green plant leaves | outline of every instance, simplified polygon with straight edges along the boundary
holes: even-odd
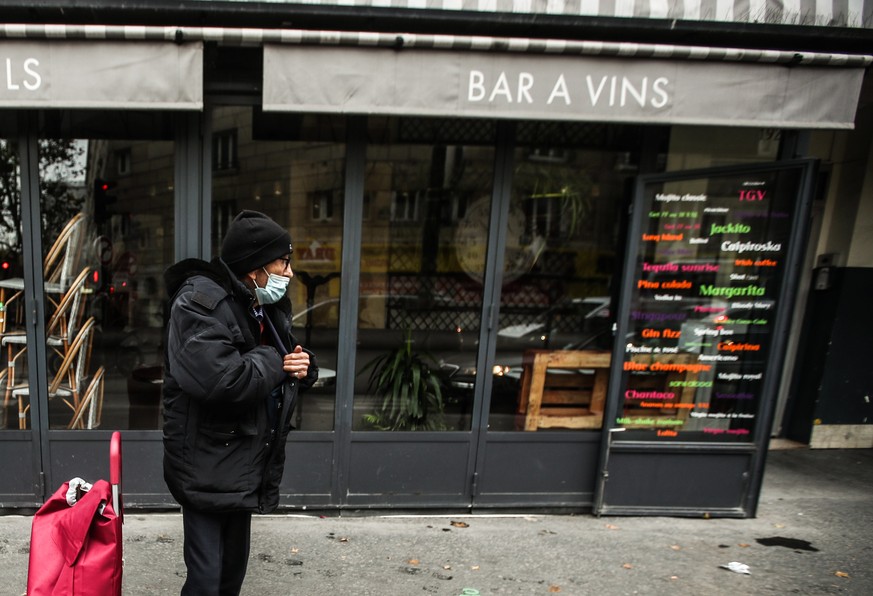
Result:
[[[364,421],[378,430],[441,430],[445,428],[443,417],[444,407],[443,393],[444,381],[439,370],[431,367],[425,362],[425,358],[433,360],[427,355],[419,354],[412,350],[411,334],[407,333],[407,338],[400,346],[376,358],[364,368],[361,373],[371,368],[368,383],[370,391],[383,399],[375,411],[364,416]]]

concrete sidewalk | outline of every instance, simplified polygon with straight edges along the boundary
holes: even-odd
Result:
[[[588,515],[350,517],[256,516],[253,525],[252,553],[243,595],[392,595],[529,594],[606,595],[873,594],[873,450],[796,450],[770,451],[757,519],[598,518]],[[131,513],[126,517],[124,595],[178,594],[183,581],[181,517],[175,513]],[[0,594],[20,596],[25,590],[31,517],[20,516],[0,516]],[[749,565],[749,576],[721,568],[732,561]]]

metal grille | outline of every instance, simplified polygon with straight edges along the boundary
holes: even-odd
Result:
[[[472,312],[461,309],[446,309],[436,306],[434,310],[413,311],[406,309],[397,309],[389,306],[389,328],[396,329],[420,331],[451,331],[462,330],[470,332],[479,331],[479,311]]]
[[[388,301],[388,328],[397,329],[454,331],[460,329],[467,331],[476,331],[480,328],[481,305],[481,287],[466,276],[454,274],[426,276],[414,274],[407,275],[394,273],[389,278],[390,297]]]
[[[407,245],[396,245],[392,244],[389,253],[389,267],[391,271],[412,272],[419,271],[421,264],[421,257],[420,252],[417,246]]]
[[[626,149],[630,147],[638,147],[642,136],[642,127],[631,125],[620,125],[600,123],[576,122],[547,122],[525,121],[519,123],[516,132],[517,144],[532,147],[567,147],[609,149]]]
[[[586,123],[572,124],[564,122],[538,122],[524,121],[517,126],[516,136],[518,144],[533,146],[590,146],[599,147],[604,145],[607,138],[608,125],[599,123]]]
[[[430,276],[393,273],[389,279],[390,297],[387,302],[388,316],[386,329],[422,331],[452,331],[456,330],[475,331],[479,330],[482,305],[481,286],[464,275],[450,274]],[[500,323],[502,328],[514,325],[541,325],[552,332],[577,333],[586,327],[585,316],[601,303],[581,301],[586,297],[605,297],[608,291],[606,279],[582,279],[558,275],[517,281],[505,287],[501,305]]]
[[[398,141],[406,143],[486,145],[493,143],[496,135],[496,122],[492,120],[458,119],[404,118],[399,121]]]

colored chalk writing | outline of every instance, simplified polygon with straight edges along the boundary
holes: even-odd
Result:
[[[757,171],[751,179],[739,174],[694,178],[684,182],[646,182],[643,207],[635,210],[637,252],[628,261],[634,275],[627,315],[620,390],[621,405],[615,423],[633,431],[674,440],[709,438],[748,440],[755,423],[773,336],[777,302],[784,274],[782,253],[787,255],[793,215],[800,179],[781,176],[777,165],[772,171]],[[639,435],[622,433],[621,441]]]

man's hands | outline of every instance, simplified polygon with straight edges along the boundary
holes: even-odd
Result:
[[[300,379],[305,378],[307,375],[310,362],[310,357],[308,353],[304,351],[300,345],[296,345],[292,352],[284,356],[283,369],[286,372],[292,377]]]

